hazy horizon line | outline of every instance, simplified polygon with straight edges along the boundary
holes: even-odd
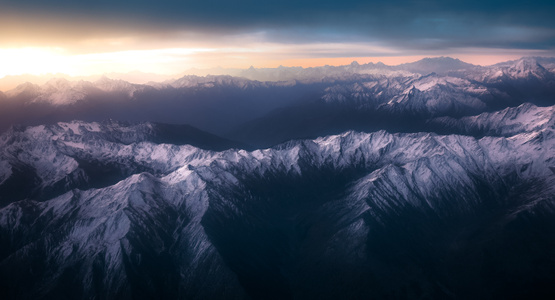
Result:
[[[69,77],[86,77],[101,76],[111,74],[131,74],[135,73],[159,75],[163,76],[186,75],[187,71],[195,70],[196,71],[219,70],[247,70],[252,68],[257,69],[299,68],[304,69],[312,69],[326,67],[338,67],[347,66],[353,63],[357,63],[361,65],[367,65],[371,64],[378,65],[382,64],[389,67],[395,67],[406,64],[415,63],[424,59],[447,58],[458,60],[462,62],[476,66],[486,67],[518,60],[526,58],[555,58],[555,53],[553,56],[533,55],[529,55],[521,56],[513,55],[508,59],[499,59],[487,64],[473,63],[455,56],[444,55],[432,56],[416,56],[419,58],[412,60],[408,60],[395,64],[391,64],[378,60],[374,57],[357,57],[319,58],[295,59],[290,61],[330,60],[331,61],[339,60],[344,61],[350,60],[348,63],[329,63],[317,65],[301,66],[303,65],[285,65],[281,64],[277,66],[259,66],[251,65],[247,67],[235,67],[219,66],[202,68],[196,67],[187,68],[182,72],[169,73],[144,71],[137,69],[126,72],[111,71],[91,73],[84,75],[72,75],[68,73],[60,72],[47,72],[36,74],[31,73],[13,74],[7,74],[1,77],[0,79],[4,79],[8,77],[29,76],[34,76],[63,75]],[[400,60],[404,57],[416,57],[414,56],[399,56]],[[367,62],[360,62],[360,60],[370,60]]]
[[[387,67],[397,67],[403,65],[414,63],[428,59],[437,59],[446,58],[460,61],[464,63],[479,67],[488,67],[498,64],[511,62],[527,58],[555,58],[555,56],[514,56],[510,59],[506,60],[497,60],[489,64],[479,64],[468,62],[455,56],[423,56],[408,61],[395,64],[388,64],[383,62],[377,57],[357,57],[333,58],[327,59],[330,63],[313,66],[289,65],[282,65],[270,67],[263,66],[259,67],[253,65],[241,68],[235,67],[225,67],[219,66],[207,68],[202,68],[192,67],[177,73],[146,72],[139,69],[123,72],[114,71],[98,73],[93,73],[85,75],[73,75],[61,72],[34,74],[30,73],[18,74],[8,74],[0,78],[0,91],[5,92],[27,82],[37,84],[44,84],[50,79],[59,78],[81,80],[93,80],[96,78],[106,77],[114,80],[123,80],[135,84],[145,84],[149,82],[162,82],[167,80],[178,79],[184,76],[199,76],[199,77],[228,75],[231,76],[239,76],[239,72],[246,71],[252,68],[256,70],[269,70],[283,68],[299,68],[305,70],[327,67],[344,67],[356,63],[361,66],[374,65],[383,65]],[[148,78],[130,78],[122,79],[121,76],[134,76],[150,76],[159,77],[159,80]],[[207,72],[220,70],[223,72],[211,74]],[[110,75],[117,75],[121,77],[110,78]],[[340,63],[332,63],[339,60],[343,61]],[[36,83],[40,79],[44,83]],[[366,60],[366,62],[361,63],[360,60]],[[348,63],[343,63],[347,60],[351,61]],[[35,82],[29,81],[35,78]],[[11,83],[5,81],[17,81]],[[298,59],[299,62],[304,59]]]

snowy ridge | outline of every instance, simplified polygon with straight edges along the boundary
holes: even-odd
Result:
[[[194,76],[185,76],[170,83],[170,86],[177,88],[189,88],[193,87],[204,88],[212,88],[218,86],[231,86],[236,87],[242,89],[246,89],[250,88],[255,87],[267,86],[267,84],[242,78],[223,75],[215,76],[209,75],[204,77]]]
[[[481,206],[489,200],[481,195],[476,182],[485,182],[495,197],[503,199],[512,185],[531,180],[546,180],[551,186],[535,196],[550,198],[555,177],[551,169],[555,150],[552,131],[541,140],[536,137],[543,132],[522,133],[508,138],[488,137],[479,140],[467,136],[424,134],[390,134],[384,131],[369,133],[351,132],[310,140],[289,142],[278,147],[253,151],[231,150],[220,152],[205,151],[193,147],[143,142],[124,144],[106,140],[111,131],[125,131],[114,124],[107,126],[95,123],[72,122],[48,126],[31,127],[22,132],[5,134],[2,139],[10,153],[20,153],[18,157],[40,170],[75,168],[72,158],[92,157],[98,161],[127,162],[121,165],[132,168],[130,177],[101,188],[83,190],[73,189],[43,203],[30,200],[17,201],[0,210],[0,231],[12,237],[1,242],[7,247],[0,261],[1,270],[20,269],[10,277],[0,274],[7,283],[31,276],[24,267],[35,258],[47,273],[40,273],[30,289],[13,291],[18,294],[40,296],[56,296],[56,290],[39,286],[55,287],[67,283],[64,274],[70,270],[81,288],[72,295],[119,295],[130,298],[137,283],[148,284],[147,294],[160,292],[160,288],[176,280],[177,295],[165,289],[165,296],[204,297],[232,296],[242,298],[252,287],[239,283],[249,279],[251,266],[241,264],[241,253],[250,256],[266,255],[264,236],[257,241],[257,231],[283,225],[286,234],[297,218],[264,218],[265,214],[278,208],[311,216],[324,222],[324,237],[308,232],[303,243],[317,243],[314,255],[328,259],[339,256],[360,265],[360,253],[374,224],[388,225],[391,216],[413,209],[431,214],[440,220],[456,220],[479,214]],[[346,180],[343,196],[336,198],[328,194],[326,186],[316,185],[314,192],[323,189],[323,198],[316,197],[305,204],[276,196],[260,198],[266,192],[248,189],[268,182],[292,179],[292,192],[296,184],[306,188],[338,173],[337,181]],[[238,244],[236,250],[229,250],[220,240],[228,236],[241,240],[253,234],[252,246]],[[544,202],[522,202],[519,212],[533,211]],[[27,158],[40,150],[52,153],[39,163]],[[355,253],[337,250],[322,252],[317,249],[335,249],[338,244]],[[211,289],[197,289],[201,282],[210,282]],[[304,262],[311,267],[302,272],[311,272],[312,261]],[[171,257],[171,265],[163,263]],[[262,285],[273,285],[263,280]],[[133,169],[132,162],[139,166]]]
[[[267,169],[301,173],[300,160],[306,159],[315,167],[327,164],[337,168],[346,167],[355,163],[363,163],[366,168],[380,166],[381,162],[403,165],[419,159],[436,155],[446,155],[455,160],[464,159],[464,165],[473,169],[490,164],[486,157],[492,159],[501,152],[504,156],[495,165],[508,161],[530,160],[525,157],[537,157],[541,153],[553,149],[553,108],[540,108],[530,105],[523,105],[518,108],[504,110],[497,113],[464,118],[457,121],[442,119],[436,121],[453,126],[473,126],[481,129],[496,128],[506,135],[512,133],[510,138],[485,138],[479,141],[470,137],[458,136],[437,136],[426,134],[391,135],[383,131],[368,134],[351,132],[309,141],[295,142],[283,148],[259,150],[252,152],[230,150],[218,153],[199,149],[188,145],[155,144],[145,140],[153,126],[147,123],[123,127],[113,122],[108,124],[75,122],[46,126],[29,127],[22,131],[12,131],[3,135],[0,141],[3,146],[0,160],[3,165],[12,167],[5,168],[4,181],[8,178],[13,165],[24,164],[34,169],[44,188],[82,171],[77,161],[92,160],[103,165],[117,165],[131,173],[136,169],[148,170],[154,174],[166,175],[184,166],[217,166],[225,168],[238,164],[240,168],[263,174]],[[470,162],[467,153],[472,153]],[[487,151],[493,147],[495,151]]]
[[[439,76],[434,74],[424,76],[380,79],[370,79],[350,85],[336,85],[326,89],[326,94],[321,98],[327,103],[337,103],[355,106],[360,109],[376,109],[394,113],[397,112],[402,113],[432,115],[440,115],[463,111],[472,111],[476,112],[483,111],[487,106],[487,99],[493,94],[487,87],[462,78]]]
[[[97,163],[106,165],[115,164],[123,167],[136,165],[143,166],[155,173],[166,173],[187,162],[203,161],[208,152],[188,146],[179,147],[167,144],[155,144],[144,142],[152,129],[152,124],[140,124],[132,126],[122,126],[117,123],[87,123],[75,121],[70,123],[59,123],[55,125],[47,126],[28,127],[23,131],[12,130],[0,138],[1,149],[0,158],[3,164],[13,165],[24,164],[35,170],[42,187],[48,187],[82,171],[76,159],[81,161],[93,159]],[[128,144],[131,140],[135,143]]]
[[[555,129],[555,106],[543,107],[539,107],[529,103],[526,103],[516,107],[507,108],[497,112],[491,113],[483,113],[479,115],[460,118],[458,119],[447,117],[443,117],[430,120],[431,124],[441,125],[465,133],[473,133],[478,132],[484,135],[511,136],[521,133],[528,133]]]
[[[41,86],[33,84],[26,83],[6,92],[7,96],[13,98],[21,98],[30,103],[46,103],[58,106],[64,106],[74,104],[80,101],[84,101],[88,98],[93,97],[103,92],[121,93],[129,98],[133,98],[136,92],[151,88],[147,85],[132,84],[122,80],[113,80],[106,77],[103,77],[94,82],[82,81],[72,81],[62,78],[55,78],[51,79]]]
[[[161,142],[153,138],[162,127],[155,123],[92,122],[74,121],[35,126],[15,126],[0,135],[0,288],[8,299],[33,298],[178,299],[362,298],[403,298],[399,291],[412,291],[422,298],[476,298],[487,294],[499,299],[512,294],[513,285],[494,275],[509,271],[508,278],[539,278],[551,284],[551,244],[555,217],[555,108],[526,104],[480,115],[493,93],[489,86],[463,77],[430,74],[391,78],[370,75],[347,84],[336,82],[326,87],[321,99],[329,104],[390,111],[403,110],[430,115],[455,110],[476,112],[473,116],[434,118],[428,124],[461,134],[367,132],[349,130],[312,139],[292,140],[273,147],[249,151],[228,147],[223,151],[206,150],[187,144]],[[240,90],[272,84],[219,76],[182,78],[173,89],[186,88],[210,89],[219,86],[234,86]],[[105,80],[105,90],[127,89],[124,83]],[[67,88],[68,82],[56,81],[49,83],[53,91]],[[360,71],[361,65],[353,64],[346,68]],[[523,290],[529,290],[528,281],[522,280]],[[499,286],[508,286],[509,292],[500,291]],[[513,264],[516,256],[521,264]]]
[[[486,83],[491,83],[500,82],[508,80],[528,80],[553,81],[553,73],[547,69],[538,62],[539,58],[527,57],[518,60],[497,64],[483,69],[483,72],[471,74],[473,73],[468,74],[470,78],[476,80]]]
[[[488,112],[528,102],[543,106],[554,105],[555,76],[551,71],[552,61],[544,58],[525,58],[518,61],[486,67],[472,66],[450,58],[435,58],[404,66],[390,67],[380,64],[353,64],[336,67],[302,68],[250,69],[245,71],[253,76],[237,77],[226,75],[188,76],[159,83],[135,84],[103,77],[93,82],[53,79],[43,85],[23,84],[6,93],[6,98],[1,100],[4,109],[0,113],[0,132],[16,124],[36,125],[76,119],[99,121],[108,118],[133,122],[153,121],[170,124],[188,124],[231,139],[258,146],[271,146],[292,138],[305,137],[313,138],[323,134],[336,134],[349,129],[364,130],[392,129],[387,126],[376,126],[370,119],[375,116],[414,117],[415,123],[425,123],[424,119],[445,116],[458,117]],[[275,128],[275,140],[265,141],[258,136],[270,136],[273,129],[268,124],[279,122],[276,118],[296,116],[299,107],[319,118],[329,119],[336,118],[348,123],[342,113],[346,111],[356,111],[356,126],[339,126],[340,130],[334,131],[329,128],[307,128],[305,133],[295,137],[287,128]],[[324,127],[332,126],[324,121],[312,123]],[[256,72],[268,80],[254,78]],[[403,132],[416,124],[406,124]],[[300,123],[304,120],[293,120]]]

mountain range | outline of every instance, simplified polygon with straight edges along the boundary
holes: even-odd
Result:
[[[53,79],[42,85],[25,84],[0,95],[2,128],[0,142],[0,298],[4,299],[494,299],[550,299],[555,292],[555,60],[544,58],[528,58],[487,67],[476,66],[446,57],[393,67],[377,64],[302,69],[244,70],[275,76],[299,76],[285,81],[260,81],[231,76],[188,76],[160,83],[136,84],[104,77],[94,82]]]

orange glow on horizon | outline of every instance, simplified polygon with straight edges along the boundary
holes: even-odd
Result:
[[[273,45],[249,46],[230,48],[209,47],[187,48],[175,48],[144,50],[129,50],[125,51],[72,55],[62,48],[38,48],[0,49],[0,78],[11,75],[22,75],[27,74],[38,75],[62,73],[72,76],[89,76],[110,73],[128,73],[133,71],[169,75],[185,74],[190,69],[205,70],[219,67],[226,68],[244,69],[254,66],[255,68],[298,67],[308,68],[328,65],[333,66],[347,65],[354,61],[361,64],[382,62],[387,65],[391,66],[418,61],[426,57],[437,57],[438,55],[424,55],[365,57],[310,57],[310,53],[316,49],[334,49],[340,52],[351,46],[340,44],[324,45],[320,47],[300,45],[299,48],[272,44]],[[497,54],[483,54],[478,48],[469,53],[457,54],[444,54],[450,57],[457,58],[465,62],[478,65],[489,65],[523,57],[522,53],[501,52]],[[301,58],[290,58],[297,56]]]
[[[260,66],[260,68],[274,68],[279,66],[292,67],[301,67],[306,68],[324,66],[326,65],[335,66],[347,65],[355,61],[360,64],[375,63],[381,62],[389,66],[394,66],[406,63],[411,63],[429,57],[440,57],[438,56],[433,56],[421,55],[419,56],[411,56],[367,57],[345,57],[323,58],[315,58],[293,59],[285,60]],[[519,59],[523,55],[475,55],[463,54],[461,55],[444,55],[446,56],[458,59],[464,62],[476,65],[487,66],[502,62]]]
[[[391,57],[344,57],[322,58],[289,59],[277,62],[273,64],[269,64],[266,66],[261,66],[270,68],[277,67],[280,65],[288,67],[299,66],[304,68],[325,66],[326,65],[334,66],[347,65],[356,60],[359,64],[376,63],[380,62],[392,66],[417,61],[427,56],[393,56]]]

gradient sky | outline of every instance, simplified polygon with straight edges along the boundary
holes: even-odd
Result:
[[[446,0],[442,1],[383,0],[375,1],[346,0],[340,1],[318,0],[275,1],[247,0],[205,0],[201,1],[151,0],[98,0],[92,1],[56,0],[0,0],[0,77],[9,74],[62,72],[74,75],[108,72],[125,72],[133,70],[163,73],[180,73],[190,68],[239,67],[312,66],[327,64],[341,64],[356,60],[362,63],[380,61],[391,64],[413,61],[426,56],[453,56],[468,62],[485,65],[529,55],[555,56],[555,1]]]

